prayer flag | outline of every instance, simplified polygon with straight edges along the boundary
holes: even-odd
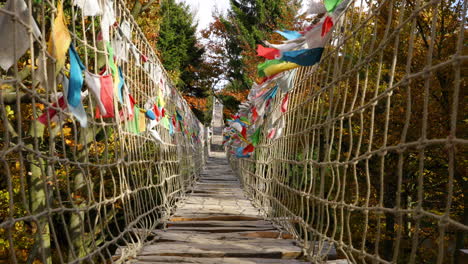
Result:
[[[302,34],[296,31],[285,30],[281,31],[277,30],[275,32],[279,34],[285,38],[289,40],[297,39],[298,38],[302,37]]]
[[[139,120],[138,115],[133,115],[133,117],[128,120],[129,121],[125,123],[127,131],[132,133],[137,134],[139,133],[139,123],[138,125]],[[135,113],[139,113],[139,109],[135,104],[133,107],[133,112]]]
[[[268,135],[268,139],[273,139],[275,135],[276,131],[276,130],[275,128],[271,128],[270,130],[269,128]]]
[[[329,16],[327,16],[324,21],[322,25],[322,31],[321,36],[323,37],[330,31],[333,26],[333,21],[331,17]]]
[[[323,0],[308,0],[310,1],[309,4],[308,13],[312,15],[315,14],[319,14],[324,13],[327,11],[323,3]]]
[[[266,76],[272,76],[279,73],[289,70],[290,70],[301,66],[297,64],[290,62],[283,62],[279,64],[272,65],[265,69],[264,72]]]
[[[74,0],[73,3],[76,6],[80,7],[82,10],[84,16],[95,16],[103,14],[99,4],[97,0]]]
[[[104,76],[100,76],[100,83],[101,87],[100,92],[100,98],[106,112],[106,114],[102,114],[102,118],[107,118],[114,117],[113,90],[114,92],[113,87],[112,76],[110,75],[106,75]],[[100,118],[101,117],[100,108],[96,108],[96,118]]]
[[[119,98],[119,102],[123,103],[123,88],[125,84],[125,82],[123,74],[121,67],[118,67],[119,75],[119,84],[118,89],[119,93],[118,94]]]
[[[57,7],[57,14],[52,27],[52,31],[49,38],[48,43],[48,51],[56,60],[56,64],[55,73],[57,74],[64,67],[66,59],[66,54],[68,50],[71,43],[71,38],[70,34],[66,25],[62,3],[62,1],[59,1]]]
[[[247,128],[245,127],[243,127],[241,133],[242,137],[245,139],[247,139]]]
[[[75,107],[79,106],[81,103],[81,91],[83,83],[83,78],[82,73],[85,68],[78,55],[73,45],[70,45],[69,51],[70,61],[70,78],[67,99],[67,101],[70,106]]]
[[[62,110],[66,108],[67,105],[63,96],[58,99],[58,102],[52,104],[52,109],[51,107],[47,108],[46,112],[41,115],[37,120],[43,124],[46,125],[48,124],[48,120],[52,120],[57,114],[57,110],[53,108],[57,108],[58,107],[62,109]]]
[[[287,111],[288,103],[288,99],[289,95],[287,92],[286,94],[282,101],[281,108],[281,112],[283,112],[283,113]]]
[[[343,1],[341,0],[324,0],[324,4],[327,11],[328,12],[330,13],[334,11],[337,6]]]
[[[276,59],[272,60],[268,60],[262,63],[257,66],[258,72],[258,73],[260,77],[268,76],[270,75],[266,75],[265,70],[269,67],[273,66],[274,65],[281,64],[283,61]]]
[[[252,144],[247,145],[245,148],[244,148],[242,153],[243,155],[247,155],[249,153],[253,152],[255,148]]]
[[[33,35],[38,38],[42,35],[35,21],[30,18],[28,8],[24,0],[8,0],[2,9],[12,13],[16,12],[16,19],[11,15],[0,11],[0,35],[2,39],[0,42],[0,67],[6,71],[19,60],[30,46],[28,30],[24,25],[30,25]]]
[[[240,147],[239,146],[236,150],[236,157],[239,158],[248,158],[251,156],[247,154],[243,154],[244,150],[244,148]]]
[[[80,123],[81,127],[87,127],[87,115],[84,108],[83,104],[81,102],[82,98],[86,96],[88,92],[82,93],[80,90],[80,103],[79,105],[75,107],[71,105],[66,101],[68,108],[70,111]],[[64,96],[65,100],[68,96],[69,92],[69,81],[64,75],[62,78],[62,84],[64,91]]]
[[[312,49],[308,49],[292,51],[284,52],[282,54],[282,60],[295,63],[302,66],[311,66],[315,64],[320,61],[324,48],[316,48]]]
[[[110,32],[110,27],[113,26],[116,21],[115,14],[112,3],[108,0],[103,0],[103,14],[101,20],[101,32],[103,41],[108,42],[110,41],[110,37],[109,30]]]
[[[252,112],[252,122],[255,122],[256,121],[258,117],[258,113],[257,112],[256,107],[253,107]]]
[[[255,134],[252,134],[250,138],[253,145],[253,146],[257,146],[260,141],[261,131],[261,127],[260,127],[253,133]]]
[[[138,132],[141,133],[146,131],[146,117],[144,112],[139,109],[139,111],[135,113],[138,114],[134,117],[138,117]]]
[[[257,56],[260,56],[270,60],[275,59],[278,57],[280,57],[280,52],[278,49],[272,48],[268,48],[261,45],[257,45]]]
[[[156,116],[154,112],[151,110],[147,110],[145,114],[147,115],[145,116],[151,120],[156,120]]]
[[[102,76],[94,74],[88,71],[85,71],[85,82],[88,87],[89,88],[96,99],[96,103],[99,108],[101,112],[101,114],[107,114],[104,106],[101,99],[101,84],[100,77]]]

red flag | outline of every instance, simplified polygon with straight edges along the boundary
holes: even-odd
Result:
[[[57,114],[57,110],[52,108],[48,108],[46,112],[41,115],[37,120],[42,123],[42,124],[47,125],[47,121],[48,121],[47,117],[48,115],[50,120]],[[66,103],[63,96],[61,97],[60,97],[58,101],[58,105],[61,109],[65,109],[66,107]],[[57,107],[57,103],[53,103],[52,107]]]
[[[287,92],[286,94],[282,101],[281,108],[281,112],[283,112],[283,113],[287,111],[288,105],[288,95],[289,95]]]
[[[159,111],[159,107],[155,104],[153,107],[155,115],[156,115],[156,119],[159,121],[162,115],[160,109]]]
[[[249,153],[253,152],[255,148],[254,147],[252,144],[250,144],[244,148],[242,153],[244,154],[242,155],[247,155]]]
[[[272,48],[267,48],[261,45],[257,45],[257,56],[260,56],[270,60],[280,57],[280,52],[278,49]]]
[[[253,106],[252,113],[252,122],[255,122],[256,121],[258,117],[258,113],[255,106],[254,108]]]
[[[114,117],[113,90],[113,83],[112,76],[110,75],[100,76],[100,82],[101,86],[100,95],[102,103],[103,104],[106,111],[106,115],[101,116],[104,118],[107,118]],[[101,114],[99,108],[96,108],[96,118],[100,118]]]
[[[329,16],[327,16],[324,21],[322,27],[322,31],[321,35],[322,37],[326,35],[331,29],[333,26],[333,22],[331,17]]]
[[[275,128],[274,128],[270,130],[268,134],[268,138],[271,139],[275,136],[276,130]]]
[[[247,131],[246,127],[242,127],[242,132],[241,133],[245,140],[247,137]]]

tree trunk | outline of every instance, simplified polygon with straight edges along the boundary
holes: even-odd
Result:
[[[33,215],[43,212],[46,208],[49,192],[45,189],[47,188],[45,168],[45,161],[41,158],[32,153],[28,153],[27,158],[30,165],[29,169],[30,183],[29,187],[30,203],[31,203],[30,210]],[[36,241],[39,245],[39,250],[41,253],[44,261],[48,264],[52,264],[51,251],[51,247],[50,230],[47,216],[38,219],[37,223],[37,236]],[[43,125],[37,121],[32,121],[29,135],[34,139],[38,140],[43,137],[44,129],[44,125]],[[29,149],[35,149],[32,142],[25,147]]]

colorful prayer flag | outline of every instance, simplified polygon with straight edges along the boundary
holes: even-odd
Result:
[[[279,30],[274,31],[279,34],[288,40],[291,40],[296,39],[302,37],[302,34],[296,31],[285,30],[281,31]]]
[[[341,0],[324,0],[324,4],[327,11],[328,12],[330,13],[334,11],[337,6],[343,1]]]
[[[257,56],[260,56],[270,60],[280,57],[280,52],[278,49],[272,48],[268,48],[261,45],[257,45]]]
[[[302,66],[311,66],[315,64],[320,61],[324,48],[317,48],[313,49],[308,49],[292,51],[284,52],[282,54],[282,60],[295,63]]]

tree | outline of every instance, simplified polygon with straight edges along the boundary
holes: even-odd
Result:
[[[275,39],[274,30],[286,28],[290,29],[295,26],[295,18],[299,5],[297,1],[283,0],[266,1],[264,0],[231,0],[231,9],[226,16],[220,15],[216,15],[214,22],[210,24],[209,28],[201,33],[207,43],[206,47],[212,63],[221,70],[222,74],[219,81],[223,81],[230,84],[226,86],[223,92],[241,94],[245,96],[240,98],[225,94],[223,98],[229,98],[229,102],[225,102],[227,112],[235,112],[240,101],[244,100],[248,90],[257,77],[257,72],[256,67],[263,59],[256,56],[256,45],[261,44],[266,40],[270,40]]]

